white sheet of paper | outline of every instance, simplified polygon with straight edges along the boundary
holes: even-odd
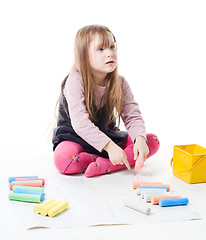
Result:
[[[189,206],[171,207],[164,208],[147,203],[151,210],[151,215],[146,215],[124,206],[124,200],[126,199],[139,200],[135,191],[132,187],[133,176],[126,174],[124,171],[113,174],[106,175],[94,178],[86,178],[83,176],[65,176],[65,180],[59,182],[49,178],[45,187],[46,196],[44,200],[53,199],[62,201],[66,199],[69,203],[69,208],[65,211],[53,218],[46,216],[37,215],[33,211],[33,207],[37,204],[10,201],[10,204],[13,208],[15,213],[26,229],[37,227],[62,228],[63,227],[82,227],[98,225],[121,224],[131,224],[155,222],[161,222],[200,219],[199,215],[191,210]],[[143,181],[151,181],[151,177],[149,180],[146,176]]]

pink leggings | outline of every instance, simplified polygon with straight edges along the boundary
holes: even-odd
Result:
[[[54,152],[54,162],[56,167],[61,173],[66,174],[73,174],[83,172],[86,170],[85,176],[89,177],[106,173],[121,169],[121,168],[125,168],[125,165],[112,165],[109,159],[100,157],[97,155],[88,153],[82,148],[80,144],[74,142],[68,141],[64,141],[59,143],[56,148]],[[127,159],[132,167],[135,164],[133,152],[133,143],[129,135],[124,142],[122,146],[121,146],[124,150],[127,156]],[[152,134],[147,134],[147,144],[149,149],[149,153],[147,157],[148,158],[153,155],[158,151],[159,147],[159,141],[156,135]],[[93,169],[99,166],[98,170],[92,170],[92,172],[97,172],[92,174],[90,169]]]

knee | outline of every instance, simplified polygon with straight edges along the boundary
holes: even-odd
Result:
[[[147,144],[149,148],[150,153],[148,154],[151,155],[152,155],[157,152],[160,146],[160,143],[158,137],[154,134],[150,134],[152,133],[148,134],[147,135]]]
[[[72,158],[73,156],[78,154],[83,149],[80,145],[76,143],[72,143],[68,141],[63,141],[57,146],[54,152],[54,162],[55,166],[61,173],[65,173],[65,171],[67,168],[69,164],[72,160]]]

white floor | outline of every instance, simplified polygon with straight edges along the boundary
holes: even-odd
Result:
[[[84,238],[89,239],[114,239],[114,237],[122,239],[139,239],[150,239],[154,237],[160,239],[192,239],[205,236],[206,230],[206,184],[195,184],[191,185],[184,182],[173,176],[169,164],[172,152],[172,150],[163,146],[157,155],[152,158],[146,163],[145,168],[149,165],[150,172],[148,172],[148,176],[161,179],[171,185],[171,187],[189,198],[190,202],[190,206],[194,211],[199,213],[201,220],[180,221],[176,222],[156,223],[151,223],[131,225],[104,226],[90,227],[82,227],[55,229],[38,228],[29,230],[26,230],[20,222],[13,211],[9,206],[8,193],[9,193],[8,182],[8,177],[31,174],[38,175],[47,179],[62,181],[69,181],[69,177],[59,174],[53,166],[51,146],[47,143],[38,147],[38,149],[33,149],[29,146],[23,149],[17,149],[11,152],[9,150],[9,146],[5,144],[3,152],[1,151],[2,166],[0,171],[1,181],[0,180],[2,194],[1,195],[1,234],[4,240],[11,239],[44,239],[42,238],[51,239],[76,239],[80,239]],[[135,172],[132,170],[131,174]]]

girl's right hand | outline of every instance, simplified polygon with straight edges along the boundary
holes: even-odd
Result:
[[[113,165],[120,164],[122,165],[125,164],[128,170],[131,170],[131,168],[126,155],[122,148],[121,148],[116,144],[112,141],[111,141],[105,145],[104,150],[107,151],[108,155],[109,155],[109,159]]]

